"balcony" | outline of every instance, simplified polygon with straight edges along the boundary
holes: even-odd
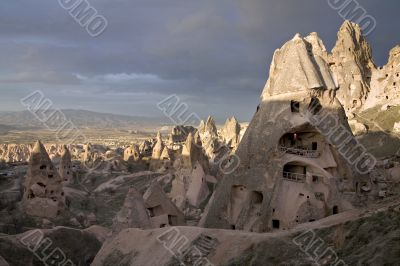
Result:
[[[280,147],[280,151],[290,154],[296,155],[309,158],[317,158],[321,155],[320,154],[319,152],[315,150],[311,150],[303,148],[299,148],[287,147],[281,145]]]
[[[283,174],[283,178],[286,179],[293,181],[298,182],[304,183],[306,180],[306,175],[304,174],[289,172],[285,172],[284,170]]]

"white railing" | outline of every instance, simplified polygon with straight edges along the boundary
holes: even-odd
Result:
[[[283,178],[286,179],[293,181],[300,182],[305,182],[306,180],[306,176],[307,175],[303,174],[288,172],[283,172]]]
[[[320,155],[319,151],[311,150],[296,148],[291,148],[283,146],[280,146],[280,150],[286,153],[291,154],[297,155],[310,158],[318,158]]]

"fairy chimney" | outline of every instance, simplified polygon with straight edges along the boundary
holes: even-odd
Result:
[[[73,177],[72,164],[71,155],[66,145],[63,145],[63,149],[61,153],[61,157],[59,169],[59,173],[63,181],[71,181]]]
[[[135,188],[131,187],[128,192],[125,199],[124,203],[121,209],[113,220],[112,230],[113,234],[117,234],[121,231],[128,228],[133,228],[148,229],[152,228],[152,225],[146,209],[144,201],[142,196]]]
[[[24,185],[23,205],[25,212],[29,215],[41,217],[52,218],[56,217],[63,208],[65,202],[62,182],[63,180],[52,163],[43,145],[40,141],[37,141],[31,153],[31,156],[29,162],[27,176]]]

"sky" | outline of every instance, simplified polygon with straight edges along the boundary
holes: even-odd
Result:
[[[333,48],[338,30],[343,21],[338,11],[331,8],[327,0],[123,0],[85,0],[108,22],[105,31],[93,38],[65,8],[70,0],[2,0],[0,10],[0,111],[11,111],[24,110],[19,100],[34,91],[39,90],[53,103],[55,109],[80,109],[119,114],[146,116],[164,116],[156,104],[171,95],[176,95],[180,101],[188,106],[189,110],[203,118],[213,114],[220,122],[233,115],[242,121],[250,120],[258,104],[260,95],[267,79],[273,52],[294,36],[297,32],[304,36],[315,31],[323,40],[328,50]],[[376,20],[376,28],[366,37],[372,46],[375,63],[379,66],[386,63],[390,49],[400,43],[398,11],[400,7],[400,0],[358,0],[359,4]]]

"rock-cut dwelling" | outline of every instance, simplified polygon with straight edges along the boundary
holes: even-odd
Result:
[[[314,221],[352,208],[351,202],[355,199],[359,179],[364,177],[357,174],[353,166],[346,161],[339,151],[339,147],[331,143],[329,136],[319,130],[311,118],[323,111],[335,119],[339,127],[349,131],[350,138],[353,138],[342,106],[334,95],[338,88],[323,54],[327,52],[321,48],[322,42],[314,32],[305,39],[298,35],[275,52],[271,66],[269,78],[261,96],[261,102],[236,152],[241,162],[239,168],[229,175],[225,175],[218,186],[200,223],[203,227],[243,230],[257,232],[262,232],[278,229],[288,229],[302,223]]]

